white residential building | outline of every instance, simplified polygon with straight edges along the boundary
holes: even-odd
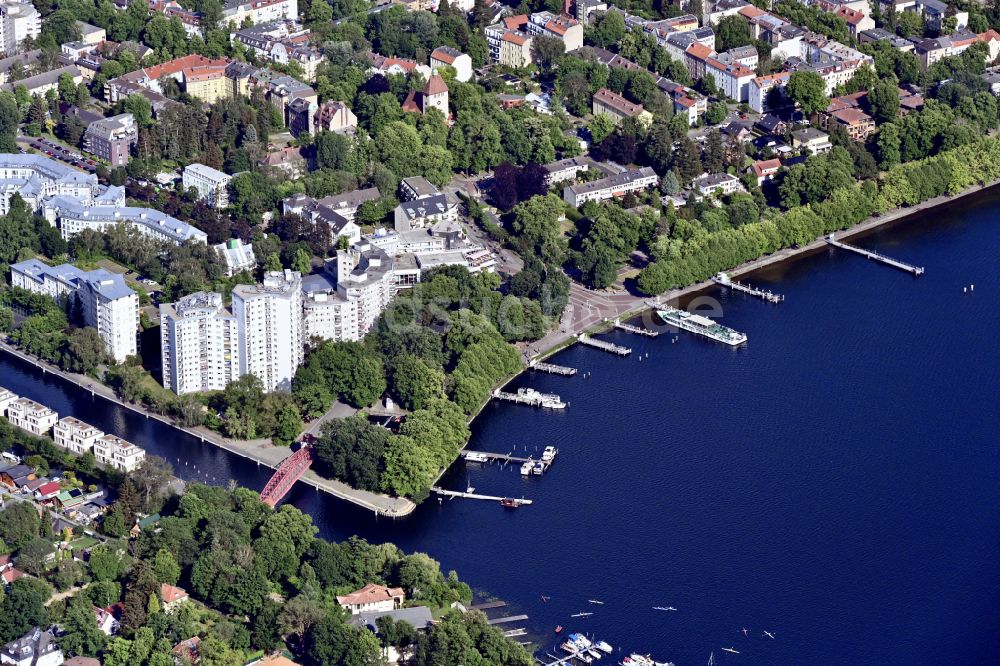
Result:
[[[106,434],[102,437],[97,439],[94,444],[94,454],[97,462],[125,472],[130,472],[139,467],[146,455],[144,450],[132,443],[110,434]]]
[[[252,271],[256,266],[256,258],[253,249],[252,244],[243,242],[241,238],[230,239],[223,243],[213,246],[224,258],[227,268],[227,277],[231,277],[243,271]]]
[[[249,19],[251,24],[256,25],[280,19],[296,20],[298,16],[298,9],[297,0],[226,0],[223,5],[222,20],[232,27],[239,28]]]
[[[24,2],[8,1],[0,4],[0,46],[6,54],[11,55],[15,54],[22,43],[26,38],[36,38],[40,35],[41,27],[41,16],[30,1]]]
[[[201,199],[205,200],[215,208],[225,208],[229,202],[228,186],[232,178],[229,174],[199,163],[193,163],[184,168],[182,178],[183,187],[185,191],[192,187],[197,190]]]
[[[456,73],[455,78],[461,82],[467,82],[472,79],[473,72],[472,61],[470,56],[450,47],[442,46],[437,48],[431,53],[429,62],[430,68],[434,71],[441,67],[448,66],[454,68]]]
[[[19,194],[34,211],[40,208],[43,201],[49,197],[64,196],[78,198],[89,202],[99,193],[100,187],[96,175],[79,171],[57,161],[39,155],[11,153],[13,154],[0,154],[0,214],[6,214],[9,210],[10,197],[15,193]]]
[[[193,392],[221,390],[240,376],[239,342],[235,316],[223,306],[222,294],[199,292],[186,296],[174,304],[160,304],[162,373],[164,386],[180,395]]]
[[[11,281],[13,286],[55,298],[72,296],[79,299],[85,325],[97,328],[108,353],[115,361],[120,362],[137,353],[137,333],[139,326],[139,307],[137,294],[126,285],[122,276],[103,269],[83,271],[69,264],[50,267],[38,260],[33,259],[11,265]]]
[[[126,224],[155,239],[180,245],[188,241],[206,243],[208,235],[189,224],[185,223],[155,209],[130,207],[122,205],[86,205],[77,199],[61,196],[48,200],[45,204],[45,216],[50,222],[57,223],[64,239],[68,240],[84,229],[93,229],[101,232],[118,224]]]
[[[3,387],[0,387],[0,415],[5,415],[10,404],[17,400],[19,397],[11,391]]]
[[[9,404],[7,408],[7,419],[13,425],[38,436],[46,434],[54,426],[58,419],[58,414],[53,410],[27,398],[19,398]]]
[[[586,183],[566,187],[563,191],[563,198],[570,205],[578,208],[588,201],[601,201],[656,186],[659,182],[659,178],[651,168],[647,167],[629,170],[597,180]]]
[[[232,309],[237,321],[240,375],[253,374],[261,380],[266,391],[290,390],[293,377],[304,356],[304,343],[302,327],[302,301],[301,276],[298,272],[286,270],[282,273],[274,272],[266,274],[262,285],[239,285],[233,289]]]
[[[737,192],[745,191],[740,181],[737,177],[727,173],[718,173],[714,174],[704,174],[694,179],[691,184],[692,189],[696,191],[704,197],[708,197],[714,194],[721,196],[725,196]]]
[[[428,196],[403,202],[394,211],[394,227],[397,232],[401,232],[416,228],[423,228],[443,222],[458,222],[458,206],[449,200],[445,194],[436,194]]]
[[[53,437],[55,444],[72,452],[79,455],[93,450],[96,441],[105,435],[103,431],[72,416],[68,416],[58,420],[53,429]]]

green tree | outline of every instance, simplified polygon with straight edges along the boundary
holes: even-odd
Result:
[[[174,556],[167,549],[160,549],[156,554],[153,563],[153,570],[157,581],[173,585],[177,583],[180,577],[181,569]]]
[[[61,624],[62,632],[58,639],[58,643],[61,649],[69,655],[88,656],[92,657],[97,655],[104,646],[107,637],[98,627],[94,617],[94,610],[89,599],[80,593],[71,598],[65,615]]]
[[[13,551],[19,550],[26,544],[39,536],[40,526],[39,514],[30,502],[11,502],[0,513],[0,539]]]
[[[441,397],[443,393],[444,374],[438,369],[430,366],[423,360],[412,354],[406,354],[394,360],[393,371],[393,391],[403,406],[409,410],[422,409],[430,399]]]
[[[790,98],[799,105],[805,114],[812,115],[826,109],[829,104],[829,99],[826,94],[826,86],[822,77],[814,71],[796,71],[791,74],[785,89]]]
[[[38,626],[48,626],[49,619],[45,604],[51,596],[51,588],[39,579],[24,577],[15,581],[8,589],[0,605],[0,642],[7,643],[23,635],[32,628]]]

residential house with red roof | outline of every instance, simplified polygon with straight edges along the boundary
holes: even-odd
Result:
[[[401,588],[392,588],[375,584],[368,584],[362,588],[349,594],[337,597],[337,602],[352,614],[356,614],[364,612],[372,612],[393,610],[401,607],[405,599],[405,591]]]

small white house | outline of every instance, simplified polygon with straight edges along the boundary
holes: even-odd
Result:
[[[435,49],[430,56],[430,67],[434,71],[443,66],[451,66],[456,72],[456,79],[460,82],[467,82],[472,79],[473,71],[471,57],[453,48],[445,46],[442,46]]]

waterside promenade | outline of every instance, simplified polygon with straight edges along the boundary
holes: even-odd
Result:
[[[524,346],[522,350],[528,360],[541,360],[574,343],[578,334],[609,328],[615,319],[623,320],[649,312],[649,302],[673,303],[717,285],[709,279],[686,287],[672,290],[653,298],[637,296],[621,291],[593,291],[575,282],[571,283],[569,301],[558,328],[539,340]],[[896,209],[881,215],[871,217],[837,234],[838,239],[846,239],[907,217],[988,189],[1000,184],[1000,179],[988,183],[971,187],[953,196],[940,196],[911,207]],[[731,279],[796,257],[821,251],[830,246],[824,235],[806,245],[781,250],[725,271]]]

